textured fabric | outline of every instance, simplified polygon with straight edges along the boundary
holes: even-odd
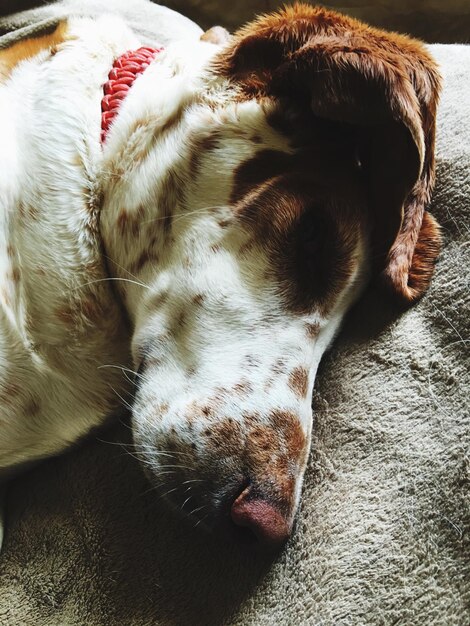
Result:
[[[418,305],[405,312],[393,310],[380,293],[371,289],[351,312],[336,343],[321,364],[314,395],[314,439],[296,531],[283,552],[273,557],[253,554],[218,537],[199,533],[170,512],[150,489],[137,462],[117,444],[130,439],[125,419],[60,457],[44,463],[11,485],[8,504],[7,532],[0,560],[0,624],[29,626],[173,626],[229,624],[235,626],[359,625],[464,626],[470,622],[470,491],[468,371],[469,316],[468,295],[470,184],[470,48],[459,46],[431,46],[446,79],[438,122],[438,176],[432,210],[442,226],[445,244],[430,291]]]

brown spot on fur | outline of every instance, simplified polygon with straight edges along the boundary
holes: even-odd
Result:
[[[18,283],[20,280],[20,272],[19,268],[15,267],[14,266],[11,270],[11,272],[10,276],[12,281],[16,283]]]
[[[233,386],[233,391],[238,394],[240,395],[244,395],[253,391],[253,387],[251,383],[246,379],[244,379],[237,383]]]
[[[260,469],[265,470],[268,463],[270,463],[278,445],[278,439],[272,428],[268,426],[258,424],[248,432],[247,439],[247,450],[248,464],[253,472],[259,472]]]
[[[214,150],[218,147],[221,136],[221,130],[218,128],[210,128],[206,131],[191,135],[188,140],[189,150],[189,171],[192,178],[197,176],[203,156],[204,155]]]
[[[158,403],[155,407],[155,414],[162,416],[166,414],[168,412],[169,408],[169,404],[165,402],[161,403]]]
[[[285,361],[282,359],[277,359],[275,363],[273,364],[272,369],[273,373],[278,374],[282,374],[286,372],[287,367]]]
[[[192,299],[192,303],[198,306],[201,306],[203,303],[205,299],[205,296],[202,294],[196,294]]]
[[[366,212],[366,200],[359,182],[354,180],[352,157],[348,159],[347,139],[339,137],[336,147],[331,136],[325,144],[318,143],[314,149],[306,149],[293,156],[265,149],[236,170],[232,196],[236,211],[251,236],[253,244],[259,245],[267,252],[269,263],[265,279],[274,282],[290,310],[306,314],[314,309],[326,314],[354,271],[356,250]]]
[[[275,379],[271,378],[265,382],[265,383],[263,387],[264,392],[267,393],[272,387],[275,383],[276,382]]]
[[[194,422],[199,421],[204,418],[206,419],[214,415],[214,409],[210,402],[202,405],[197,401],[193,401],[186,407],[184,415],[189,425],[192,425]]]
[[[253,428],[258,424],[260,419],[260,415],[256,412],[244,412],[242,415],[243,423],[247,425],[248,428]]]
[[[214,424],[211,429],[204,431],[210,438],[210,446],[213,447],[218,454],[222,453],[227,456],[238,456],[243,440],[243,434],[241,426],[237,421],[230,419],[225,419]]]
[[[286,444],[288,457],[292,459],[300,459],[305,451],[307,440],[300,423],[299,417],[289,411],[281,410],[274,410],[271,414],[271,424],[276,431],[283,434]]]
[[[167,291],[162,291],[164,292],[159,293],[152,298],[150,306],[153,308],[158,308],[162,306],[168,299],[169,295]]]
[[[159,263],[159,258],[157,254],[155,254],[151,249],[143,250],[135,262],[132,263],[130,268],[132,273],[137,273],[141,271],[145,265],[151,262],[155,264]]]
[[[122,235],[124,235],[127,229],[129,222],[129,215],[126,209],[123,208],[119,213],[116,224],[117,224],[117,227]]]
[[[41,52],[48,49],[57,51],[57,46],[70,38],[67,35],[68,26],[67,21],[62,21],[55,27],[53,31],[44,35],[20,41],[0,51],[0,82],[5,81],[10,75],[16,66],[22,62],[32,58]]]
[[[185,325],[187,317],[186,311],[184,309],[180,311],[180,312],[176,319],[176,327],[181,329]]]
[[[289,377],[289,386],[298,396],[302,398],[306,396],[308,391],[308,378],[309,378],[307,369],[300,367],[296,367],[291,373]]]
[[[306,332],[309,339],[315,339],[318,335],[320,328],[319,324],[315,323],[306,323],[305,328],[306,328]]]
[[[246,355],[243,360],[242,364],[249,368],[253,368],[258,367],[261,365],[261,360],[259,357],[252,355]]]

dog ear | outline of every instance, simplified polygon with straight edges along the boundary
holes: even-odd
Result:
[[[322,8],[297,4],[276,13],[260,17],[237,33],[216,60],[216,70],[236,84],[242,97],[272,97],[282,100],[293,100],[308,107],[314,116],[350,125],[356,129],[362,168],[368,181],[370,211],[373,217],[372,252],[375,265],[388,288],[401,299],[410,303],[422,296],[428,286],[440,247],[439,226],[425,210],[434,184],[435,115],[440,87],[440,77],[435,63],[422,44],[406,37],[373,29],[353,19]]]

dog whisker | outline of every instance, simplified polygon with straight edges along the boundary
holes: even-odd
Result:
[[[75,289],[79,289],[95,284],[110,281],[118,281],[130,283],[143,287],[147,289],[151,290],[150,286],[140,281],[119,277],[105,277],[107,278],[98,279],[91,281],[85,283],[76,287]]]

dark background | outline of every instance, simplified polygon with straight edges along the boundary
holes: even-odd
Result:
[[[450,43],[470,43],[470,0],[361,0],[334,0],[324,4],[330,7],[357,17],[377,26],[410,34],[429,42]],[[238,25],[252,18],[254,14],[272,10],[286,2],[275,0],[233,0],[229,3],[225,0],[170,0],[159,2],[184,14],[200,24],[204,28],[218,23],[234,30]],[[47,4],[47,0],[0,0],[0,16],[43,4]]]

